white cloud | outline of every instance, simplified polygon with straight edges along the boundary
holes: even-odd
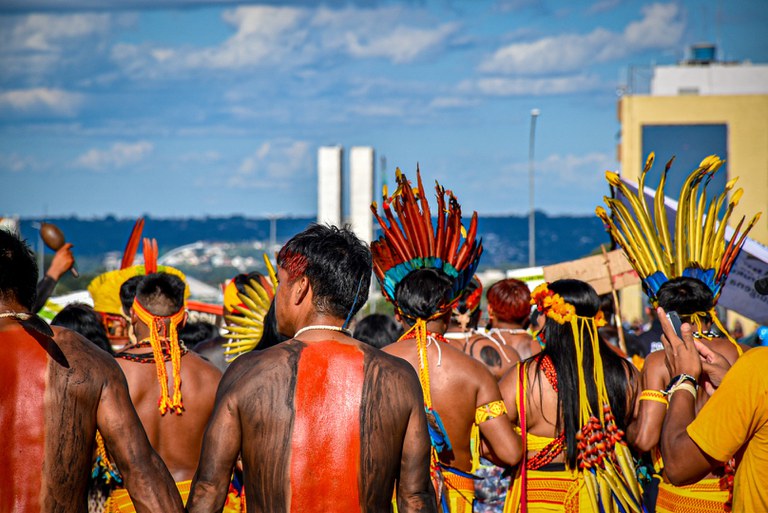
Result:
[[[228,181],[229,186],[241,188],[278,189],[287,188],[295,184],[297,179],[305,179],[313,169],[309,143],[305,141],[298,141],[283,139],[263,142],[254,152],[243,159],[237,169],[231,175]]]
[[[42,169],[45,165],[34,157],[29,155],[22,155],[16,152],[8,154],[0,154],[0,172],[7,171],[14,173],[18,173]]]
[[[117,142],[107,149],[91,149],[78,157],[74,162],[74,166],[90,169],[94,171],[107,171],[114,168],[121,168],[131,164],[136,164],[142,160],[153,151],[154,145],[148,141],[138,141],[134,143]]]
[[[490,96],[539,96],[567,94],[592,91],[601,87],[604,83],[595,75],[571,75],[548,78],[531,78],[527,77],[517,78],[496,77],[480,78],[463,82],[458,87],[459,91],[470,93],[474,92]]]
[[[362,105],[350,107],[349,111],[353,114],[364,116],[377,117],[399,117],[405,115],[405,109],[403,106],[395,105],[385,105],[369,104],[367,105]]]
[[[616,168],[615,157],[601,152],[591,152],[583,155],[565,154],[567,155],[553,154],[549,155],[543,160],[536,163],[536,170],[537,176],[541,177],[544,183],[549,183],[550,179],[559,183],[572,184],[578,186],[582,186],[587,182],[593,183],[597,182],[603,188],[607,187],[603,179],[604,170]]]
[[[441,96],[433,99],[430,104],[430,107],[444,109],[461,108],[472,107],[479,104],[479,100],[475,99],[456,96]]]
[[[82,95],[62,90],[39,87],[41,88],[23,89],[0,92],[0,111],[7,111],[28,114],[51,114],[69,116],[75,115],[83,101]]]
[[[411,62],[446,47],[460,30],[457,23],[434,24],[432,20],[423,19],[413,11],[397,6],[368,9],[349,7],[343,9],[260,6],[245,6],[223,11],[223,20],[234,28],[234,33],[220,44],[203,48],[182,48],[154,47],[146,45],[118,44],[112,50],[112,58],[125,69],[149,77],[184,69],[222,69],[233,70],[257,67],[288,68],[294,69],[311,63],[317,65],[325,59],[359,58],[383,58],[397,64]]]
[[[124,14],[117,15],[101,14],[32,14],[20,16],[0,16],[0,68],[5,79],[21,77],[24,84],[37,84],[46,83],[46,78],[57,74],[64,75],[91,74],[93,63],[103,55],[107,39],[113,32],[115,27],[128,25],[135,16]]]
[[[2,25],[12,22],[12,25],[4,27],[3,34],[0,39],[3,43],[4,51],[13,50],[17,51],[21,50],[41,52],[60,52],[62,43],[83,39],[96,34],[107,34],[110,28],[110,14],[81,14],[61,15],[31,14],[18,19],[6,17]]]
[[[360,58],[375,57],[380,57],[388,59],[395,63],[411,62],[425,53],[442,47],[450,36],[457,32],[458,24],[450,23],[434,28],[420,28],[400,26],[379,36],[369,34],[347,33],[347,51],[351,56]]]
[[[653,4],[643,8],[643,19],[629,23],[621,33],[613,32],[600,27],[587,34],[564,34],[542,38],[534,41],[515,43],[502,47],[480,64],[479,70],[486,73],[530,75],[575,71],[595,62],[603,62],[623,57],[647,49],[659,49],[676,47],[679,43],[685,29],[679,7],[675,4]]]

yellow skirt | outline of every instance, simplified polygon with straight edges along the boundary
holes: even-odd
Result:
[[[695,484],[677,487],[663,481],[660,482],[655,510],[659,513],[718,513],[727,511],[726,504],[729,494],[728,490],[722,490],[719,483],[719,478],[705,478]]]
[[[533,470],[527,470],[527,508],[529,513],[569,513],[588,512],[592,510],[592,505],[587,493],[584,482],[579,473],[567,469],[551,471]],[[508,494],[503,513],[515,513],[519,511],[522,497],[522,479],[518,473]]]
[[[108,502],[107,511],[110,513],[135,513],[135,508],[126,489],[120,488],[113,491]],[[223,509],[223,513],[239,513],[244,510],[244,500],[241,501],[241,497],[231,490],[227,497],[226,503]],[[185,507],[191,490],[191,480],[187,480],[182,482],[177,482],[176,485]]]
[[[450,513],[472,513],[474,500],[474,480],[461,476],[456,475],[446,471],[443,473],[444,481],[444,495],[448,503]],[[396,491],[393,492],[392,505],[392,509],[393,513],[398,513]],[[442,511],[441,507],[438,503],[438,510]]]
[[[443,473],[444,479],[444,493],[451,513],[472,513],[475,493],[474,484],[474,480],[466,477],[456,475],[446,471]]]
[[[127,490],[123,488],[114,489],[110,497],[108,509],[109,513],[135,513],[135,507],[132,502]],[[191,488],[191,480],[187,480],[185,481],[176,483],[177,488],[184,504],[186,504]]]

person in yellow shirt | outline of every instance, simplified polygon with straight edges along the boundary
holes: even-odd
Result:
[[[668,393],[669,405],[662,432],[661,447],[667,476],[674,485],[681,485],[696,481],[717,465],[721,465],[735,456],[736,462],[732,508],[733,513],[768,511],[768,487],[765,483],[765,477],[768,473],[768,372],[768,347],[752,349],[739,358],[730,370],[723,356],[694,341],[690,324],[682,324],[680,337],[676,334],[663,309],[658,309],[664,333],[662,340],[673,379]],[[719,384],[714,394],[695,417],[694,406],[697,393],[696,380],[702,372],[706,372],[714,384]]]

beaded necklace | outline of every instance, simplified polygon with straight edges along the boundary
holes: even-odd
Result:
[[[562,453],[565,448],[565,434],[563,431],[559,436],[554,439],[526,462],[526,468],[529,470],[536,470],[552,462],[553,459]],[[559,394],[557,375],[551,358],[547,355],[539,358],[539,367],[542,371],[555,392]]]
[[[114,355],[116,356],[114,357],[130,361],[141,363],[155,363],[156,361],[155,356],[153,351],[142,353],[130,353],[125,351],[132,349],[137,349],[151,347],[151,341],[147,338],[134,344],[127,346],[120,352]],[[161,350],[164,362],[171,361],[172,356],[169,348],[163,347]],[[183,356],[188,353],[188,350],[181,340],[179,343],[181,351],[180,355]]]

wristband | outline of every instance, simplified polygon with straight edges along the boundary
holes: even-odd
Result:
[[[672,378],[665,390],[669,395],[670,390],[680,384],[687,382],[691,384],[694,388],[694,390],[698,390],[698,383],[697,379],[692,376],[684,373]]]
[[[683,381],[673,386],[667,393],[667,396],[670,401],[673,394],[677,391],[682,389],[687,391],[691,393],[695,401],[697,398],[697,389],[690,383],[686,381]]]

